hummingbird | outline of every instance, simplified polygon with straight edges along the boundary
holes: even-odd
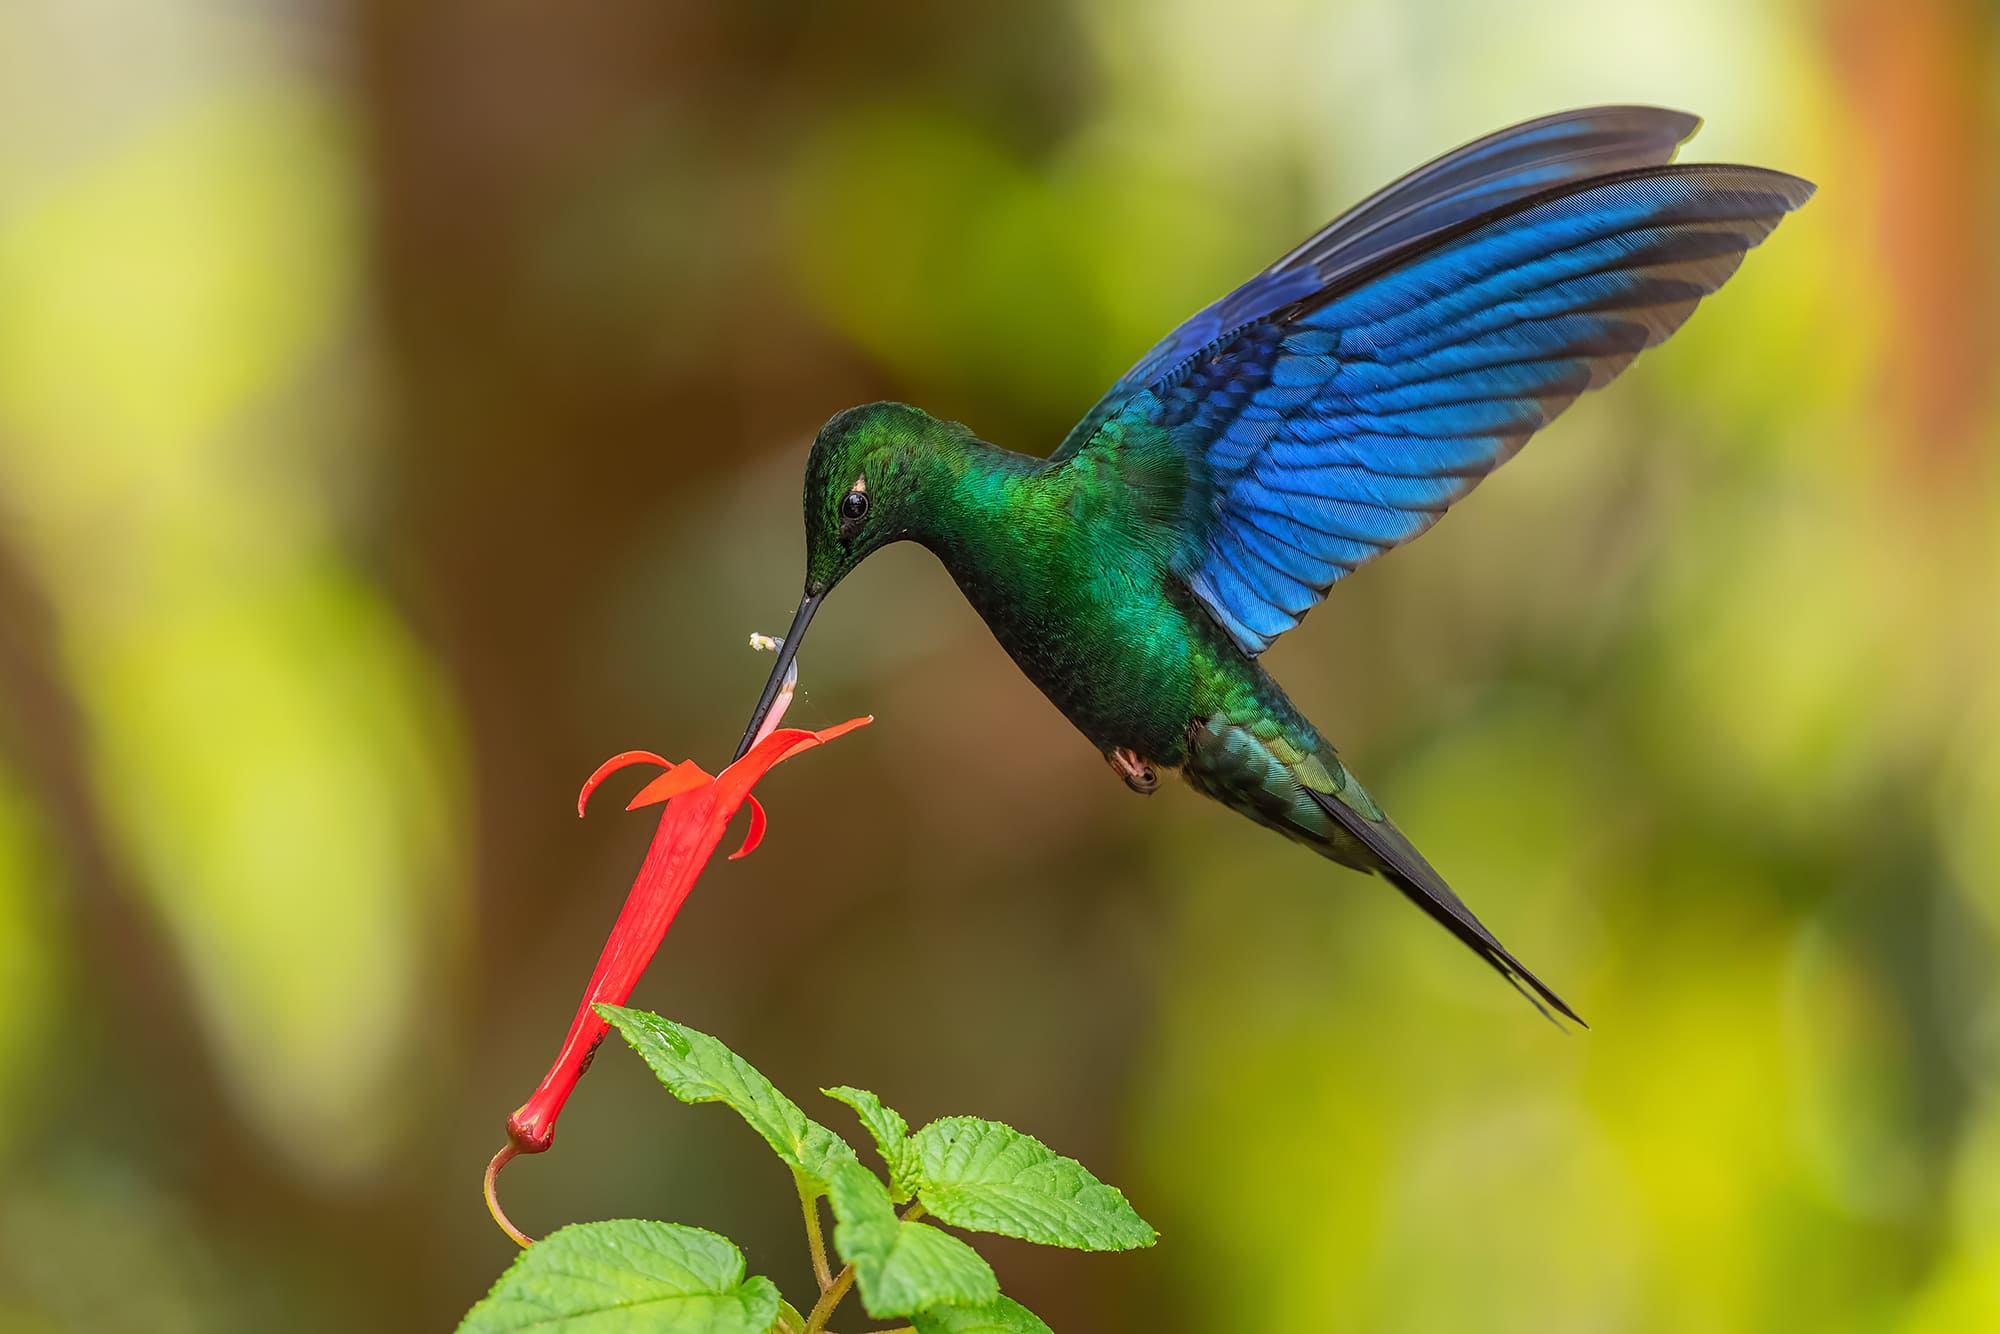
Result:
[[[1047,458],[1012,451],[904,403],[880,402],[840,411],[817,433],[804,470],[805,591],[742,744],[755,738],[822,599],[875,550],[907,539],[935,554],[1001,646],[1136,793],[1153,793],[1163,773],[1343,866],[1379,875],[1488,963],[1552,1020],[1584,1021],[1490,932],[1403,834],[1258,660],[1346,574],[1419,535],[1583,393],[1608,383],[1643,350],[1664,341],[1815,186],[1757,166],[1672,163],[1699,118],[1655,107],[1609,106],[1563,112],[1511,126],[1448,153],[1376,192],[1166,335],[1104,394]]]

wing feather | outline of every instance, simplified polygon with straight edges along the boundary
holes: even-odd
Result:
[[[1653,107],[1605,106],[1563,112],[1512,126],[1456,149],[1414,171],[1347,211],[1246,283],[1186,320],[1129,369],[1071,432],[1055,456],[1074,454],[1133,396],[1212,343],[1294,301],[1306,299],[1380,256],[1512,201],[1572,181],[1670,161],[1677,147],[1696,131],[1700,119],[1686,113]]]
[[[1066,439],[1057,459],[1086,448],[1113,415],[1137,416],[1174,433],[1196,482],[1181,573],[1241,648],[1254,656],[1303,616],[1341,576],[1420,533],[1585,392],[1608,383],[1642,351],[1668,338],[1814,187],[1793,177],[1752,167],[1667,165],[1699,121],[1683,113],[1636,107],[1600,107],[1551,116],[1506,129],[1435,160],[1348,211],[1244,285],[1186,321],[1121,378]]]
[[[1206,531],[1187,572],[1192,585],[1245,652],[1258,654],[1309,610],[1335,581],[1378,553],[1412,539],[1581,395],[1608,382],[1644,350],[1671,336],[1781,218],[1811,195],[1810,184],[1749,166],[1660,166],[1560,187],[1476,219],[1250,325],[1153,384],[1127,408],[1176,433],[1207,486]]]

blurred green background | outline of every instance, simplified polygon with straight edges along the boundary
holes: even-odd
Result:
[[[896,396],[1040,452],[1160,333],[1378,183],[1510,120],[1595,101],[1656,101],[1710,118],[1688,156],[1780,166],[1822,190],[1669,345],[1569,413],[1424,541],[1352,579],[1269,661],[1419,845],[1596,1030],[1565,1038],[1400,899],[1175,788],[1139,802],[1017,673],[924,552],[895,549],[833,599],[804,654],[807,724],[875,711],[878,725],[772,779],[770,841],[706,878],[634,1001],[722,1035],[795,1093],[856,1082],[920,1118],[964,1110],[1012,1119],[1122,1184],[1165,1239],[1118,1259],[995,1247],[1006,1286],[1062,1331],[1984,1331],[2000,1328],[2000,322],[2000,9],[1991,0],[1353,3],[690,4],[645,0],[15,0],[0,10],[0,1330],[85,1332],[447,1329],[514,1253],[479,1206],[477,1174],[552,1054],[650,831],[650,818],[571,814],[577,782],[620,748],[723,759],[765,674],[746,632],[781,630],[799,589],[798,472],[815,427],[841,406]],[[726,1112],[674,1105],[621,1049],[583,1083],[552,1153],[509,1171],[508,1202],[524,1226],[640,1214],[721,1229],[795,1294],[809,1282],[788,1181]]]

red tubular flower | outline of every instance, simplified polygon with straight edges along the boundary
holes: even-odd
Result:
[[[542,1152],[550,1148],[559,1112],[609,1029],[593,1008],[599,1003],[624,1004],[658,948],[672,920],[716,850],[732,817],[748,801],[752,821],[744,844],[730,859],[746,856],[763,838],[767,817],[750,790],[775,764],[872,721],[864,716],[819,732],[782,728],[770,730],[740,759],[713,777],[691,761],[676,766],[647,751],[629,751],[609,759],[585,781],[577,802],[581,817],[594,790],[610,774],[636,763],[654,764],[665,770],[628,803],[626,810],[666,803],[646,856],[601,955],[556,1058],[532,1096],[507,1119],[509,1143],[490,1163],[485,1178],[486,1201],[498,1224],[523,1246],[531,1241],[508,1221],[495,1195],[497,1172],[517,1154]]]

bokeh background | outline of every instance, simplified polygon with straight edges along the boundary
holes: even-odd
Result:
[[[446,1330],[513,1254],[478,1203],[477,1175],[555,1048],[652,823],[570,811],[578,780],[620,748],[722,759],[766,671],[744,635],[781,629],[799,589],[799,466],[817,424],[844,405],[896,396],[1040,452],[1160,333],[1366,191],[1439,151],[1515,119],[1593,101],[1657,101],[1709,117],[1689,157],[1763,162],[1816,179],[1822,190],[1669,345],[1572,411],[1420,544],[1358,574],[1268,659],[1420,846],[1596,1029],[1564,1038],[1399,899],[1174,788],[1136,801],[1011,666],[924,552],[883,555],[832,600],[803,656],[809,724],[875,711],[877,726],[774,777],[770,840],[704,880],[635,1001],[722,1035],[793,1091],[862,1083],[917,1118],[966,1111],[1012,1119],[1122,1184],[1165,1239],[1124,1258],[993,1248],[1005,1285],[1062,1331],[1982,1331],[2000,1328],[2000,322],[2000,6],[1978,0],[1530,0],[775,4],[613,0],[15,0],[0,9],[0,1330],[66,1332]],[[509,1171],[508,1201],[526,1227],[635,1213],[718,1228],[796,1295],[808,1281],[789,1182],[726,1111],[673,1104],[625,1051],[607,1051],[569,1108],[555,1152]]]

